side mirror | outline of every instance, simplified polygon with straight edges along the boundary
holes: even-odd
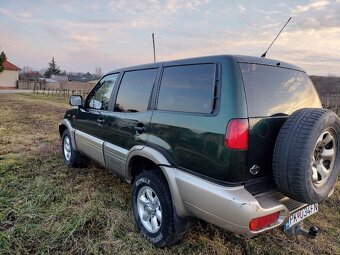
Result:
[[[72,106],[81,106],[83,105],[83,101],[82,96],[78,95],[71,95],[69,98],[69,104]]]

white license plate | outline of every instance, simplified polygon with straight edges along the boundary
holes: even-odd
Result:
[[[318,205],[316,202],[315,204],[309,205],[290,215],[288,220],[283,226],[284,230],[288,230],[289,229],[296,224],[300,222],[304,219],[317,212],[318,212]]]

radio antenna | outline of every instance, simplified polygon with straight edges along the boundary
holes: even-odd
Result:
[[[152,33],[152,36],[153,48],[154,62],[156,62],[156,55],[155,46],[154,33]]]
[[[266,51],[261,55],[261,57],[265,58],[267,53],[273,44],[284,29],[291,19],[291,16],[277,35]]]

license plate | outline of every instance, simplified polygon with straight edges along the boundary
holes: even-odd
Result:
[[[304,219],[317,212],[318,212],[318,205],[316,202],[315,204],[309,205],[290,215],[288,220],[283,226],[284,231],[288,230],[289,229],[296,224],[300,222]]]

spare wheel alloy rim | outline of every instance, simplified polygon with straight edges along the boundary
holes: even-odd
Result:
[[[314,149],[312,163],[311,162],[312,168],[312,180],[313,184],[317,187],[321,187],[325,183],[329,177],[333,169],[336,158],[337,146],[336,141],[336,137],[332,129],[328,129],[322,133],[319,137],[317,141]]]
[[[137,208],[139,216],[140,219],[143,225],[146,229],[148,231],[151,233],[155,233],[160,229],[162,222],[162,211],[160,203],[158,197],[152,188],[148,186],[144,186],[139,190],[137,198]]]

